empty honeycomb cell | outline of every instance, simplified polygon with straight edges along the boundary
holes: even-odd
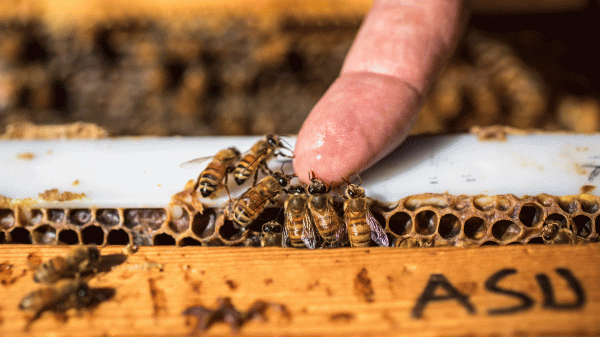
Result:
[[[156,230],[160,228],[162,224],[166,221],[166,211],[163,209],[155,208],[153,209],[129,209],[125,210],[124,217],[124,225],[129,228],[132,228],[138,225],[141,225]]]
[[[34,226],[40,224],[43,218],[43,214],[41,210],[39,209],[22,208],[21,211],[21,219],[22,223],[26,226]]]
[[[558,199],[558,203],[561,209],[566,212],[568,213],[572,213],[576,211],[577,209],[577,202],[575,198],[570,196],[568,197],[561,197]]]
[[[15,224],[15,216],[13,210],[9,209],[0,209],[0,228],[7,229],[12,228]]]
[[[184,237],[186,238],[181,239],[178,244],[180,246],[200,246],[202,245],[201,242],[193,238],[189,237]]]
[[[49,209],[47,212],[48,216],[48,220],[52,222],[58,223],[62,223],[64,221],[65,217],[65,211],[62,209]]]
[[[442,238],[446,239],[450,239],[456,236],[460,233],[461,228],[461,224],[459,219],[453,214],[449,213],[442,216],[439,223],[438,229],[438,233]]]
[[[467,238],[477,240],[482,239],[486,234],[487,230],[487,226],[486,222],[482,219],[478,217],[471,217],[465,222],[464,229],[464,233]]]
[[[487,241],[483,242],[480,246],[499,246],[499,243],[498,243],[494,241]]]
[[[69,215],[69,219],[70,223],[71,223],[78,226],[82,226],[90,222],[92,218],[92,214],[90,209],[71,209]]]
[[[169,228],[175,233],[180,233],[186,231],[189,227],[189,215],[187,211],[183,210],[176,219],[175,216],[169,223]]]
[[[100,245],[104,244],[104,232],[101,227],[97,226],[88,226],[81,231],[82,237],[82,243],[85,244],[93,244]]]
[[[476,209],[483,211],[487,211],[492,210],[495,206],[495,204],[496,198],[492,196],[480,196],[473,199],[473,203]]]
[[[587,212],[585,213],[593,214],[597,212],[600,208],[596,200],[587,197],[583,197],[579,200],[581,207],[582,211]]]
[[[126,245],[130,243],[130,238],[128,234],[125,230],[121,229],[114,229],[110,231],[109,232],[107,236],[107,244],[112,245]]]
[[[213,208],[208,208],[203,211],[202,215],[199,213],[195,215],[192,224],[192,232],[197,236],[204,239],[209,237],[213,235],[215,231],[215,227],[217,216]]]
[[[118,225],[120,221],[120,218],[119,213],[117,209],[98,209],[96,215],[96,219],[101,225],[106,226],[112,227]]]
[[[588,216],[584,215],[579,215],[573,218],[573,222],[575,226],[575,232],[578,236],[583,237],[588,237],[592,232],[592,221]]]
[[[73,230],[67,229],[59,232],[58,237],[58,243],[60,243],[70,245],[74,245],[79,244],[80,240],[78,234]]]
[[[557,213],[554,213],[546,217],[545,222],[553,222],[557,223],[560,227],[566,227],[567,223],[567,219],[561,214]]]
[[[6,240],[10,243],[25,244],[31,244],[32,240],[30,232],[26,229],[21,227],[17,227],[12,230],[8,233],[8,240]]]
[[[43,225],[34,229],[33,234],[32,232],[33,238],[33,242],[36,244],[54,244],[56,240],[56,232],[55,228],[49,225]]]
[[[0,244],[4,244],[6,241],[6,236],[5,232],[1,231],[0,232]]]
[[[422,235],[429,235],[435,233],[437,225],[437,217],[436,213],[430,210],[426,210],[420,212],[416,214],[415,219],[415,231]]]
[[[524,226],[529,227],[533,227],[539,224],[543,216],[543,212],[541,208],[537,205],[533,203],[525,203],[521,208],[519,215],[519,219]]]
[[[229,220],[225,220],[223,224],[219,229],[219,234],[222,239],[228,241],[233,241],[237,240],[241,238],[245,230],[241,229],[236,229],[233,224],[233,222]]]
[[[527,244],[543,244],[545,243],[542,238],[543,237],[533,237],[535,238],[531,238],[528,242],[527,240]]]
[[[411,216],[404,212],[399,212],[392,215],[389,222],[389,230],[393,233],[399,235],[403,235],[407,234],[411,231],[413,226],[413,222]]]
[[[165,233],[162,233],[155,236],[153,242],[154,245],[163,246],[175,245],[176,243],[175,239],[171,236]]]
[[[507,220],[500,220],[493,224],[492,229],[492,234],[497,240],[504,241],[509,241],[514,239],[518,237],[521,232],[521,227],[517,224],[511,221]]]

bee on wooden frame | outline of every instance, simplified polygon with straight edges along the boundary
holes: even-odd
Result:
[[[92,271],[97,268],[101,258],[100,250],[95,246],[77,246],[70,250],[65,257],[57,256],[41,264],[34,272],[33,278],[35,282],[42,283],[53,283],[63,278],[72,278]]]
[[[238,229],[245,228],[255,221],[264,210],[269,203],[275,203],[277,198],[288,184],[292,176],[286,175],[282,172],[275,172],[272,174],[262,179],[259,183],[245,191],[244,193],[234,200],[230,201],[227,212],[231,217],[234,227]]]
[[[284,204],[284,212],[285,216],[282,246],[287,247],[288,243],[293,247],[298,248],[307,247],[313,250],[316,246],[316,235],[314,225],[308,211],[307,204],[309,197],[304,186],[294,185],[287,190],[288,196]]]
[[[260,140],[253,145],[251,149],[242,156],[234,170],[234,177],[237,184],[240,185],[244,183],[251,175],[254,175],[253,187],[256,183],[259,169],[263,170],[265,174],[270,171],[265,163],[276,156],[291,157],[276,150],[283,148],[291,151],[290,149],[283,145],[281,138],[276,135],[267,135],[265,138]]]
[[[312,170],[309,176],[311,182],[308,187],[308,193],[310,194],[307,205],[308,211],[314,225],[326,244],[333,246],[343,245],[347,242],[346,229],[334,208],[332,198],[329,194],[331,187],[326,185],[322,179],[316,177]]]
[[[371,239],[380,246],[389,247],[389,240],[385,232],[370,210],[372,200],[366,197],[364,190],[357,185],[351,183],[347,180],[343,179],[348,185],[345,191],[344,214],[344,220],[348,234],[349,241],[352,247],[365,247],[370,245]]]
[[[183,168],[191,167],[204,162],[207,160],[212,159],[206,167],[200,174],[192,188],[192,191],[199,190],[202,196],[206,198],[209,197],[217,190],[221,187],[224,187],[229,195],[227,183],[229,173],[233,172],[241,156],[240,152],[235,147],[231,147],[220,151],[214,157],[205,157],[194,159],[183,163],[179,166]]]

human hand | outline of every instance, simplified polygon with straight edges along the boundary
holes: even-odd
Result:
[[[458,37],[462,8],[462,0],[417,0],[397,1],[391,0],[376,1],[365,19],[347,56],[339,76],[309,114],[298,135],[295,149],[294,168],[300,179],[308,184],[308,172],[314,170],[316,176],[327,182],[338,182],[371,166],[399,145],[407,136],[432,82],[452,50]]]

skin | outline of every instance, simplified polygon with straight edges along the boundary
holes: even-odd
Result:
[[[398,146],[407,136],[415,120],[416,116],[433,81],[453,50],[461,28],[462,1],[458,0],[380,0],[376,0],[365,20],[347,56],[339,76],[308,116],[299,133],[295,149],[294,172],[313,172],[327,182],[340,183],[342,179],[360,172],[372,165]],[[300,179],[309,184],[307,174],[299,174]]]

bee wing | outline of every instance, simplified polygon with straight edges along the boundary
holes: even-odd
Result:
[[[288,244],[287,244],[289,236],[288,231],[288,226],[290,219],[290,214],[284,210],[284,214],[285,216],[282,234],[282,247],[287,248],[288,246]]]
[[[366,213],[366,219],[371,231],[371,239],[380,246],[389,247],[389,240],[384,230],[367,206]]]
[[[310,249],[315,249],[317,243],[315,229],[312,219],[307,211],[304,213],[303,226],[303,230],[301,236],[301,238],[305,245]]]
[[[342,221],[338,215],[332,207],[329,207],[327,211],[330,218],[334,222],[338,224],[337,226],[338,228],[336,232],[335,233],[335,242],[337,242],[343,245],[347,243],[347,232],[345,224]]]
[[[179,165],[179,167],[185,169],[189,169],[194,168],[207,161],[213,158],[213,156],[205,156],[207,157],[202,157],[193,159],[185,162]]]

